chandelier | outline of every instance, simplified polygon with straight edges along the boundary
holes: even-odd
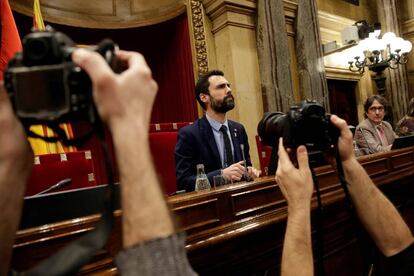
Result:
[[[408,59],[408,55],[412,48],[411,42],[398,37],[392,32],[388,32],[383,35],[381,39],[377,38],[377,32],[371,32],[368,38],[362,40],[351,50],[351,54],[354,60],[349,61],[349,71],[355,72],[364,73],[366,66],[369,70],[380,73],[386,69],[386,68],[397,69],[399,65],[407,63]]]

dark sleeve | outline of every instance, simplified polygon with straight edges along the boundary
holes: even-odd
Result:
[[[196,172],[196,163],[195,165],[196,154],[195,152],[196,148],[195,144],[196,142],[195,137],[187,130],[184,128],[179,131],[177,139],[177,143],[175,149],[176,173],[177,180],[178,186],[178,190],[194,191],[195,186]]]
[[[389,269],[392,274],[392,275],[399,276],[410,276],[414,275],[414,243],[409,246],[409,247],[405,249],[401,252],[395,255],[388,258],[388,263]]]
[[[247,166],[252,166],[250,155],[249,153],[250,149],[248,139],[248,137],[244,127],[242,125],[242,140],[245,146],[244,147],[244,152],[246,160]]]
[[[191,275],[197,275],[193,270],[188,261],[185,249],[185,235],[181,233],[168,236],[168,237],[149,241],[124,249],[116,256],[115,261],[116,265],[119,270],[121,275],[155,275],[159,276],[166,275],[170,276]]]

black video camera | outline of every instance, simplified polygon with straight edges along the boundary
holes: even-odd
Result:
[[[62,33],[53,31],[50,27],[47,31],[36,31],[25,36],[22,42],[24,51],[18,53],[9,63],[4,75],[4,83],[15,111],[25,127],[36,124],[46,124],[50,123],[57,124],[77,120],[86,120],[92,123],[96,120],[96,109],[93,101],[91,80],[86,72],[72,62],[71,55],[76,48],[74,42],[68,37]],[[116,66],[115,50],[117,46],[112,41],[104,40],[94,50],[100,53],[106,60],[113,70]]]
[[[274,147],[278,144],[278,138],[283,136],[284,146],[295,149],[300,145],[305,145],[309,152],[327,151],[336,147],[339,135],[339,131],[330,121],[330,115],[326,113],[324,107],[315,101],[306,100],[297,105],[291,106],[289,112],[286,114],[279,112],[270,112],[266,113],[258,125],[258,133],[262,140],[267,144]]]

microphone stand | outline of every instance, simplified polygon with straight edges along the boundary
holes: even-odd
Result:
[[[253,180],[249,177],[248,172],[247,164],[244,151],[244,144],[240,144],[241,154],[242,152],[242,158],[244,163],[245,171],[244,177],[246,181],[250,181]]]

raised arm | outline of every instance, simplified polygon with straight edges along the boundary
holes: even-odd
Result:
[[[27,178],[29,177],[33,163],[33,154],[28,143],[23,129],[20,123],[15,116],[6,93],[3,87],[3,82],[0,85],[0,208],[1,212],[0,221],[0,275],[7,275],[12,254],[12,247],[20,219],[23,203],[23,199]]]
[[[158,88],[142,55],[132,52],[119,51],[116,56],[128,69],[120,74],[115,74],[98,54],[84,50],[76,50],[73,55],[73,60],[88,72],[93,82],[94,98],[99,113],[103,121],[107,123],[112,133],[120,174],[123,216],[123,246],[132,250],[123,252],[118,262],[121,274],[144,275],[187,275],[193,273],[187,262],[185,254],[183,238],[173,236],[172,239],[168,239],[175,231],[173,221],[159,184],[154,168],[149,148],[148,131],[152,107]],[[137,245],[143,245],[134,250]]]
[[[362,223],[369,233],[382,253],[386,256],[391,256],[400,252],[414,242],[413,235],[395,207],[374,184],[366,172],[356,159],[353,150],[352,135],[345,121],[334,115],[331,118],[332,123],[340,129],[341,134],[338,143],[341,158],[343,165],[345,176],[348,183],[348,188],[357,213]]]
[[[300,146],[297,150],[297,156],[299,167],[298,169],[293,166],[286,151],[283,146],[282,138],[280,138],[278,156],[279,154],[278,168],[276,174],[276,180],[288,204],[288,213],[287,224],[283,248],[282,263],[282,276],[313,275],[313,261],[311,235],[311,220],[310,216],[311,208],[311,201],[313,190],[313,182],[311,173],[308,162],[308,156],[305,146]]]

